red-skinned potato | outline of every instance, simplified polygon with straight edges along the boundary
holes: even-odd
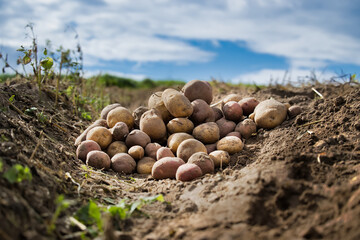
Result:
[[[102,119],[99,119],[95,121],[95,122],[85,129],[84,133],[83,131],[82,133],[75,141],[75,146],[78,146],[81,142],[86,140],[87,133],[92,129],[95,127],[99,127],[99,126],[103,127],[107,127],[107,123],[106,120]]]
[[[142,147],[138,145],[134,145],[136,146],[133,146],[128,150],[128,154],[135,160],[139,160],[144,157],[144,151],[143,147]]]
[[[241,107],[238,103],[239,102],[231,101],[229,102],[227,102],[223,107],[223,112],[226,119],[231,121],[238,122],[242,120],[243,116],[243,111]]]
[[[221,169],[229,164],[230,160],[230,156],[228,152],[221,150],[218,150],[211,152],[209,155],[212,160],[213,160],[215,168],[219,168]]]
[[[177,169],[176,176],[176,180],[183,181],[191,181],[202,176],[202,171],[198,165],[191,163],[187,163],[182,165]]]
[[[125,153],[118,153],[111,158],[111,167],[115,172],[128,174],[132,173],[135,169],[136,167],[136,163],[135,161],[129,154]]]
[[[111,159],[115,154],[120,153],[127,153],[128,151],[128,149],[125,143],[126,142],[120,141],[115,141],[111,143],[106,150],[106,152],[110,157]]]
[[[127,146],[129,148],[135,145],[138,145],[142,147],[146,147],[147,144],[151,142],[151,140],[149,136],[144,132],[140,130],[134,129],[128,135],[125,142]]]
[[[111,164],[110,158],[107,154],[102,151],[95,150],[93,151],[92,151],[87,154],[86,163],[88,165],[98,169],[109,169]]]
[[[140,159],[137,164],[137,172],[140,174],[151,174],[153,165],[155,164],[156,160],[150,157],[145,157],[141,159]]]
[[[214,111],[204,100],[200,99],[197,99],[193,101],[192,100],[191,104],[193,108],[193,112],[190,118],[195,125],[196,125],[207,122],[214,122],[215,120],[215,115]]]
[[[208,82],[199,80],[193,80],[184,85],[184,86],[182,90],[184,94],[191,102],[197,99],[201,99],[204,100],[209,105],[212,101],[213,97],[212,88],[211,86]]]
[[[92,151],[96,150],[100,151],[101,149],[100,145],[96,142],[92,140],[88,140],[81,142],[81,143],[77,148],[76,152],[77,158],[83,161],[84,163],[86,160],[87,154]]]
[[[243,115],[247,116],[254,112],[255,107],[260,103],[255,98],[251,97],[247,97],[242,99],[238,102],[240,106],[241,106],[243,111]]]
[[[200,152],[196,152],[198,153],[194,153],[188,160],[188,163],[192,163],[195,164],[200,167],[201,170],[203,175],[207,174],[208,173],[213,173],[214,171],[214,163],[213,161],[207,153]]]
[[[101,149],[104,149],[108,147],[108,146],[112,141],[112,135],[109,129],[108,129],[104,127],[93,127],[87,134],[86,139],[88,140],[92,140],[96,142],[100,145]]]
[[[129,130],[127,126],[124,122],[119,122],[115,124],[113,128],[110,129],[110,131],[112,134],[113,140],[116,141],[124,141],[126,137],[129,133]]]
[[[162,94],[162,99],[166,107],[172,116],[177,117],[190,117],[193,112],[193,108],[188,98],[187,98],[177,90],[169,88],[165,90]]]
[[[133,128],[134,122],[134,118],[129,110],[123,107],[116,107],[107,114],[107,124],[110,128],[114,127],[117,122],[123,122],[127,125],[129,130]]]
[[[254,111],[254,120],[256,124],[259,128],[271,129],[279,125],[286,119],[287,115],[287,107],[283,104],[279,102],[274,99],[269,99],[259,103],[256,107]]]
[[[159,111],[155,109],[150,109],[150,110],[146,112],[141,116],[140,123],[140,130],[141,130],[147,134],[153,141],[160,140],[161,140],[166,137],[167,132],[165,124],[161,117],[161,115]]]
[[[177,149],[176,156],[182,159],[186,162],[188,161],[188,160],[194,153],[201,152],[207,153],[207,150],[204,144],[199,141],[195,139],[188,139],[181,142]]]
[[[236,123],[232,121],[228,120],[224,118],[222,118],[217,121],[216,122],[217,126],[218,125],[220,133],[220,138],[222,138],[235,129],[236,125]]]
[[[242,150],[244,145],[242,141],[238,137],[232,136],[226,136],[218,141],[217,145],[217,149],[220,150],[222,150],[227,152],[230,154],[234,154],[241,151]]]
[[[157,150],[156,159],[159,160],[162,158],[167,157],[175,157],[175,156],[171,150],[171,149],[166,147],[162,147]]]
[[[159,148],[161,148],[161,145],[157,143],[150,143],[146,145],[145,150],[145,154],[149,157],[154,158],[152,159],[156,159],[156,155]]]
[[[214,114],[215,118],[215,122],[216,121],[222,118],[223,117],[223,113],[222,110],[216,107],[212,107],[213,110],[215,115]]]
[[[170,134],[182,132],[187,133],[192,133],[194,126],[193,122],[190,120],[186,118],[174,118],[167,123],[167,129],[169,133]]]
[[[200,141],[205,144],[209,144],[214,143],[220,139],[220,132],[219,128],[217,124],[213,122],[208,122],[210,123],[205,123],[201,124],[194,128],[193,133],[192,135],[197,139]]]
[[[175,178],[177,169],[182,165],[186,163],[181,159],[177,157],[166,157],[161,159],[156,162],[155,163],[152,168],[152,176],[155,180],[156,179]]]
[[[257,129],[256,125],[254,121],[250,119],[245,119],[236,126],[235,131],[239,132],[243,138],[248,139],[252,136],[252,134],[256,133]]]
[[[178,146],[180,145],[182,141],[189,139],[193,139],[194,137],[191,135],[187,133],[177,133],[170,135],[167,140],[167,145],[171,150],[174,153],[178,152],[177,151]]]
[[[121,107],[121,104],[117,103],[113,103],[115,104],[111,104],[102,109],[101,113],[100,114],[100,118],[106,120],[107,118],[108,113],[112,110],[118,107]]]

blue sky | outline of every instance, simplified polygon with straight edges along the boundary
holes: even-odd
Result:
[[[155,79],[178,79],[188,81],[194,79],[210,80],[212,78],[234,83],[243,82],[266,84],[272,79],[281,81],[287,72],[286,78],[294,82],[314,72],[319,79],[328,79],[341,73],[360,74],[360,5],[359,1],[311,0],[296,1],[280,0],[107,0],[26,0],[8,1],[0,0],[0,48],[3,53],[8,53],[11,61],[15,61],[17,48],[21,45],[28,46],[31,40],[25,37],[26,32],[25,25],[31,22],[35,24],[35,30],[39,43],[43,47],[46,39],[50,39],[53,45],[74,49],[77,43],[73,31],[68,30],[70,25],[77,31],[84,54],[85,74],[89,76],[100,72],[141,79],[148,77]]]

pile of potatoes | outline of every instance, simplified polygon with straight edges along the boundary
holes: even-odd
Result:
[[[236,94],[231,94],[225,97],[221,102],[211,105],[213,98],[212,87],[207,81],[194,80],[187,83],[180,92],[171,88],[152,94],[148,101],[148,107],[141,106],[132,112],[116,103],[105,107],[101,113],[100,118],[87,128],[75,141],[77,158],[83,161],[88,165],[100,169],[111,169],[116,172],[127,174],[135,172],[142,174],[151,174],[154,179],[175,178],[181,181],[190,181],[208,173],[213,173],[216,168],[222,168],[229,164],[230,155],[240,152],[244,146],[243,140],[252,137],[259,128],[271,129],[282,123],[288,116],[295,116],[302,111],[298,106],[289,106],[272,99],[261,102],[252,97],[243,98]]]

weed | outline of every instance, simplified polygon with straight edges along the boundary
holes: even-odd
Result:
[[[0,158],[0,172],[4,171],[3,170],[3,162],[1,156]]]
[[[47,114],[46,116],[43,112],[39,112],[37,115],[38,119],[41,123],[45,123],[44,124],[48,122],[48,119]]]
[[[13,95],[9,98],[9,102],[12,103],[13,103],[15,99],[15,95]]]
[[[32,179],[32,175],[30,170],[27,166],[25,167],[19,164],[16,164],[13,166],[3,174],[3,177],[8,180],[11,184],[15,183],[19,183],[25,180],[27,180],[31,181]]]
[[[47,228],[47,232],[50,234],[55,230],[56,226],[55,224],[60,214],[70,206],[70,201],[66,200],[62,194],[58,196],[56,200],[56,209],[53,215]]]

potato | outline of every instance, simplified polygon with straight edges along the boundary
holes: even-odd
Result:
[[[167,131],[166,133],[166,128],[165,124],[160,115],[160,112],[155,109],[152,109],[142,114],[140,121],[140,130],[146,133],[151,139],[155,141],[157,140],[161,140],[166,137]]]
[[[190,120],[186,118],[175,118],[171,120],[170,120],[167,125],[167,129],[170,134],[181,132],[188,133],[192,133],[194,126],[193,122]]]
[[[227,95],[222,101],[224,106],[227,102],[233,101],[237,102],[241,100],[243,98],[238,94],[231,94]]]
[[[230,161],[230,156],[228,152],[221,150],[218,150],[211,152],[209,155],[212,160],[213,160],[215,168],[219,168],[222,169],[223,167],[228,165]]]
[[[193,108],[193,112],[190,118],[195,125],[197,125],[206,122],[214,122],[215,120],[215,115],[214,111],[204,100],[200,99],[197,99],[190,103],[191,104]]]
[[[177,151],[177,149],[181,142],[188,139],[193,139],[194,137],[189,134],[185,133],[176,133],[171,135],[170,135],[167,140],[167,145],[171,150],[174,153],[178,152]]]
[[[238,103],[234,101],[229,101],[231,102],[228,102],[224,105],[222,110],[223,110],[224,115],[227,120],[232,120],[230,121],[238,122],[242,120],[243,116],[243,111],[241,107]]]
[[[218,125],[220,133],[220,138],[222,138],[235,129],[236,125],[236,123],[232,121],[228,120],[224,118],[222,118],[216,121],[217,126]]]
[[[116,107],[116,108],[110,111],[107,116],[107,124],[110,128],[114,127],[117,122],[123,122],[127,125],[129,130],[133,128],[134,122],[134,118],[129,110],[123,107]]]
[[[162,93],[164,93],[160,91],[151,95],[148,101],[148,106],[151,110],[153,108],[158,110],[164,122],[168,122],[172,117],[170,113],[167,109],[162,99]]]
[[[229,153],[229,154],[233,154],[241,151],[242,150],[244,145],[242,141],[238,137],[234,136],[226,136],[218,141],[217,145],[217,149],[219,150],[223,150]]]
[[[111,104],[102,109],[101,113],[100,114],[100,118],[106,120],[107,118],[108,113],[112,110],[118,107],[121,107],[121,104],[117,103],[113,103],[115,104]]]
[[[208,154],[216,150],[217,143],[212,143],[214,144],[209,144],[205,145],[205,146],[207,150],[207,152]]]
[[[188,160],[188,163],[192,163],[195,164],[200,167],[201,170],[203,175],[207,174],[208,173],[213,173],[214,171],[214,163],[213,161],[207,153],[201,152],[196,152],[198,153],[194,153]]]
[[[300,114],[302,111],[301,107],[297,105],[295,105],[288,108],[288,114],[290,118],[293,118]]]
[[[248,139],[253,135],[251,134],[256,133],[257,129],[256,125],[254,121],[250,119],[246,119],[236,125],[235,131],[239,132],[243,138]]]
[[[143,113],[149,110],[151,110],[147,107],[141,106],[137,108],[133,111],[133,113],[132,114],[134,118],[134,128],[137,128],[138,129],[140,125],[140,120]]]
[[[155,162],[152,169],[152,176],[155,180],[156,179],[175,178],[177,169],[182,165],[186,163],[181,159],[177,157],[165,157]]]
[[[144,148],[145,148],[147,144],[151,142],[151,140],[149,136],[144,132],[140,130],[136,129],[135,129],[131,131],[126,138],[125,142],[127,147],[129,147],[129,148],[133,146],[138,145]]]
[[[107,125],[106,120],[102,119],[99,119],[95,121],[95,122],[85,129],[84,133],[83,131],[82,133],[75,141],[75,146],[78,146],[81,142],[86,140],[87,133],[92,129],[95,127],[101,126],[102,127],[107,127]]]
[[[202,176],[202,171],[198,165],[191,163],[187,163],[180,166],[179,167],[176,172],[176,180],[183,181],[191,181]]]
[[[162,158],[167,157],[175,157],[175,156],[171,150],[171,149],[166,147],[162,147],[158,149],[156,155],[156,159],[159,160]]]
[[[254,112],[255,107],[260,103],[255,98],[251,97],[247,97],[242,99],[238,102],[240,106],[241,106],[243,111],[243,115],[247,116]]]
[[[233,136],[237,137],[241,139],[242,136],[241,136],[240,132],[234,131],[235,132],[231,132],[226,135],[227,136]]]
[[[96,142],[92,140],[88,140],[81,142],[81,144],[77,147],[76,154],[77,158],[83,161],[84,163],[86,160],[87,154],[92,151],[96,150],[100,151],[101,149],[100,145]]]
[[[150,157],[154,159],[156,159],[157,150],[162,147],[161,146],[161,145],[157,143],[150,143],[146,145],[145,150],[145,154]]]
[[[119,141],[115,141],[109,145],[106,151],[110,158],[114,156],[115,154],[120,153],[127,153],[128,151],[128,149],[125,143],[126,142]]]
[[[93,151],[92,151],[87,154],[86,163],[88,165],[98,169],[109,169],[111,164],[110,158],[107,154],[102,151],[95,150]]]
[[[137,164],[137,172],[140,174],[151,174],[153,165],[155,164],[156,160],[150,157],[145,157],[141,159],[140,159]]]
[[[136,163],[135,161],[129,154],[125,153],[118,153],[111,158],[111,167],[115,172],[129,174],[133,172],[136,168]]]
[[[213,98],[212,88],[210,84],[206,81],[197,80],[193,80],[184,85],[182,92],[184,92],[184,94],[191,102],[197,99],[201,99],[205,101],[208,105],[212,102]]]
[[[223,113],[222,110],[216,107],[212,107],[213,110],[215,115],[214,114],[215,118],[215,122],[216,121],[222,118],[223,117]]]
[[[177,149],[176,156],[187,162],[188,160],[194,153],[201,152],[207,153],[207,150],[203,143],[195,139],[188,139],[183,141],[179,144],[179,145]]]
[[[86,139],[88,140],[92,140],[96,142],[100,145],[101,149],[105,149],[112,141],[112,135],[109,129],[108,129],[104,127],[93,127],[87,134]]]
[[[177,90],[168,88],[164,91],[162,95],[162,99],[166,107],[172,116],[177,117],[186,117],[190,116],[193,112],[193,108],[188,98],[187,98]]]
[[[138,145],[134,145],[136,146],[132,146],[128,151],[128,154],[135,160],[139,160],[143,158],[144,156],[144,151],[143,147],[142,147]]]
[[[112,134],[113,140],[118,141],[124,141],[126,137],[129,133],[129,130],[127,125],[123,122],[119,122],[115,124],[114,127],[111,128],[110,131]]]
[[[219,140],[220,136],[220,132],[219,128],[217,124],[213,122],[208,122],[210,123],[204,123],[194,128],[193,132],[193,136],[200,141],[205,144],[209,144],[214,143]]]
[[[273,99],[269,99],[259,103],[256,107],[254,111],[254,120],[256,124],[259,128],[271,129],[279,125],[286,119],[287,113],[287,109],[285,105]]]

